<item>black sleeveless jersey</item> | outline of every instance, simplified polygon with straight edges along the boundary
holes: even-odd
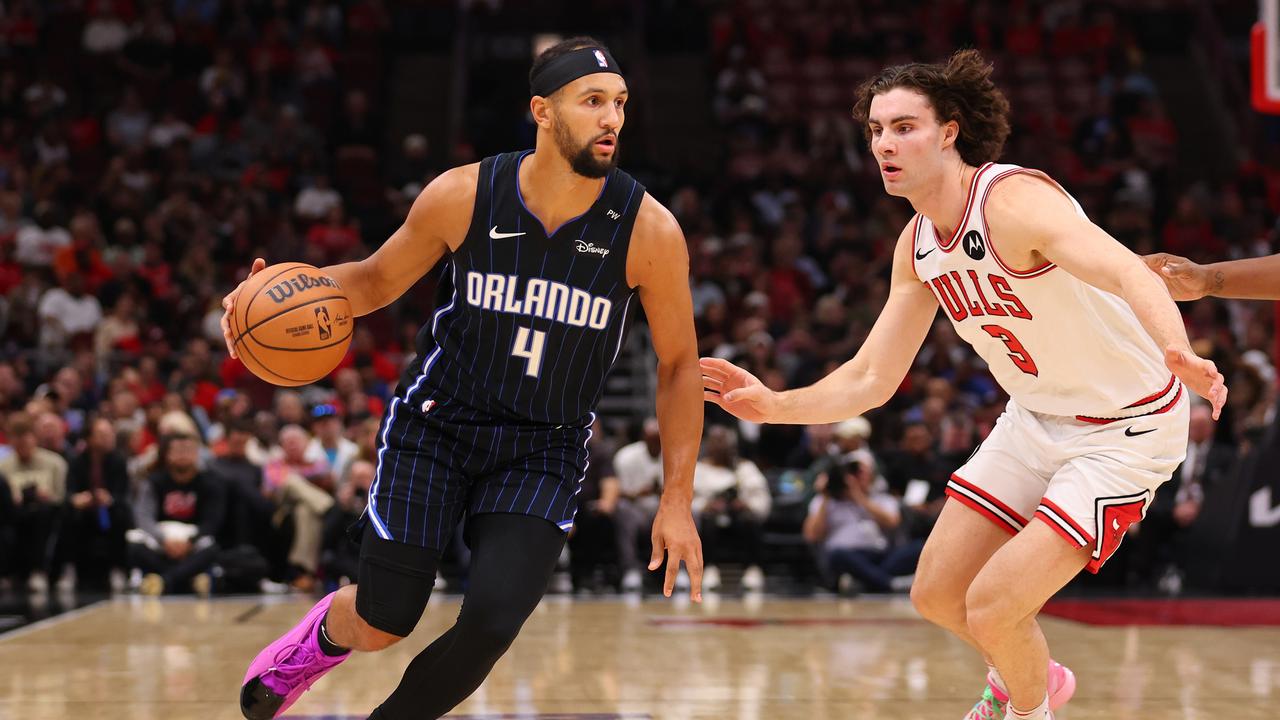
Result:
[[[446,258],[433,316],[417,335],[417,357],[406,371],[399,392],[409,406],[445,419],[468,423],[576,425],[585,427],[601,395],[607,374],[619,354],[634,292],[625,279],[630,234],[646,189],[624,171],[612,169],[595,203],[584,214],[563,224],[549,236],[538,218],[526,208],[517,184],[518,165],[532,150],[489,157],[481,162],[471,226],[461,247]]]

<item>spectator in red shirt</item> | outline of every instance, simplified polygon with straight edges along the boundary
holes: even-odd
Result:
[[[56,250],[53,259],[53,268],[59,278],[63,279],[72,274],[80,274],[84,280],[85,289],[90,293],[96,294],[103,283],[111,279],[112,272],[103,261],[99,250],[102,240],[100,228],[96,216],[88,212],[80,212],[75,215],[70,224],[72,243]]]

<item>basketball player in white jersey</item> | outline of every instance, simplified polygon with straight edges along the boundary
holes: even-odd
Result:
[[[1207,264],[1199,264],[1180,256],[1164,253],[1157,253],[1143,258],[1147,265],[1164,279],[1173,298],[1182,301],[1199,299],[1208,296],[1239,299],[1280,300],[1280,254]]]
[[[1044,603],[1085,567],[1096,573],[1183,458],[1187,441],[1189,392],[1210,399],[1216,418],[1227,394],[1217,367],[1191,352],[1181,318],[1168,293],[1140,259],[1087,219],[1076,201],[1041,172],[996,163],[1008,132],[1008,103],[990,80],[991,68],[976,51],[965,49],[943,64],[912,64],[888,68],[861,86],[854,115],[864,122],[887,193],[908,199],[918,213],[902,231],[895,250],[889,299],[866,342],[854,358],[811,387],[775,393],[745,371],[719,359],[702,359],[706,399],[739,417],[754,422],[818,424],[854,417],[886,402],[903,380],[941,305],[959,333],[984,358],[1011,401],[990,435],[949,484],[947,502],[920,560],[911,598],[922,615],[971,644],[988,660],[988,688],[967,717],[1046,720],[1074,692],[1075,676],[1052,660],[1035,616]]]

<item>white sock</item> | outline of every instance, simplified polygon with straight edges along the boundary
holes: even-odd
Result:
[[[1015,708],[1012,703],[1008,704],[1005,720],[1049,720],[1048,707],[1048,696],[1047,692],[1042,702],[1032,710],[1024,711]]]
[[[1007,687],[997,668],[992,664],[988,663],[987,666],[989,670],[988,678],[995,688],[999,690],[1003,695],[1008,695]]]

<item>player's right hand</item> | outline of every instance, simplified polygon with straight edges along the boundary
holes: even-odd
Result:
[[[1173,299],[1177,301],[1197,300],[1207,295],[1210,288],[1210,273],[1208,268],[1183,257],[1167,253],[1158,253],[1141,257],[1147,266],[1164,281]]]
[[[234,339],[231,332],[230,319],[233,312],[235,299],[244,284],[243,280],[236,288],[225,296],[222,301],[224,313],[221,319],[221,326],[229,355],[233,358],[237,357],[234,347]],[[266,268],[266,261],[262,258],[256,258],[253,262],[247,278]]]
[[[700,367],[704,384],[704,400],[714,403],[736,417],[752,422],[761,423],[769,422],[777,403],[777,393],[767,387],[755,376],[725,360],[717,358],[700,358]]]
[[[1198,356],[1191,350],[1170,345],[1165,349],[1165,361],[1168,368],[1190,389],[1211,403],[1213,420],[1218,420],[1228,395],[1228,389],[1223,375],[1212,361]]]

